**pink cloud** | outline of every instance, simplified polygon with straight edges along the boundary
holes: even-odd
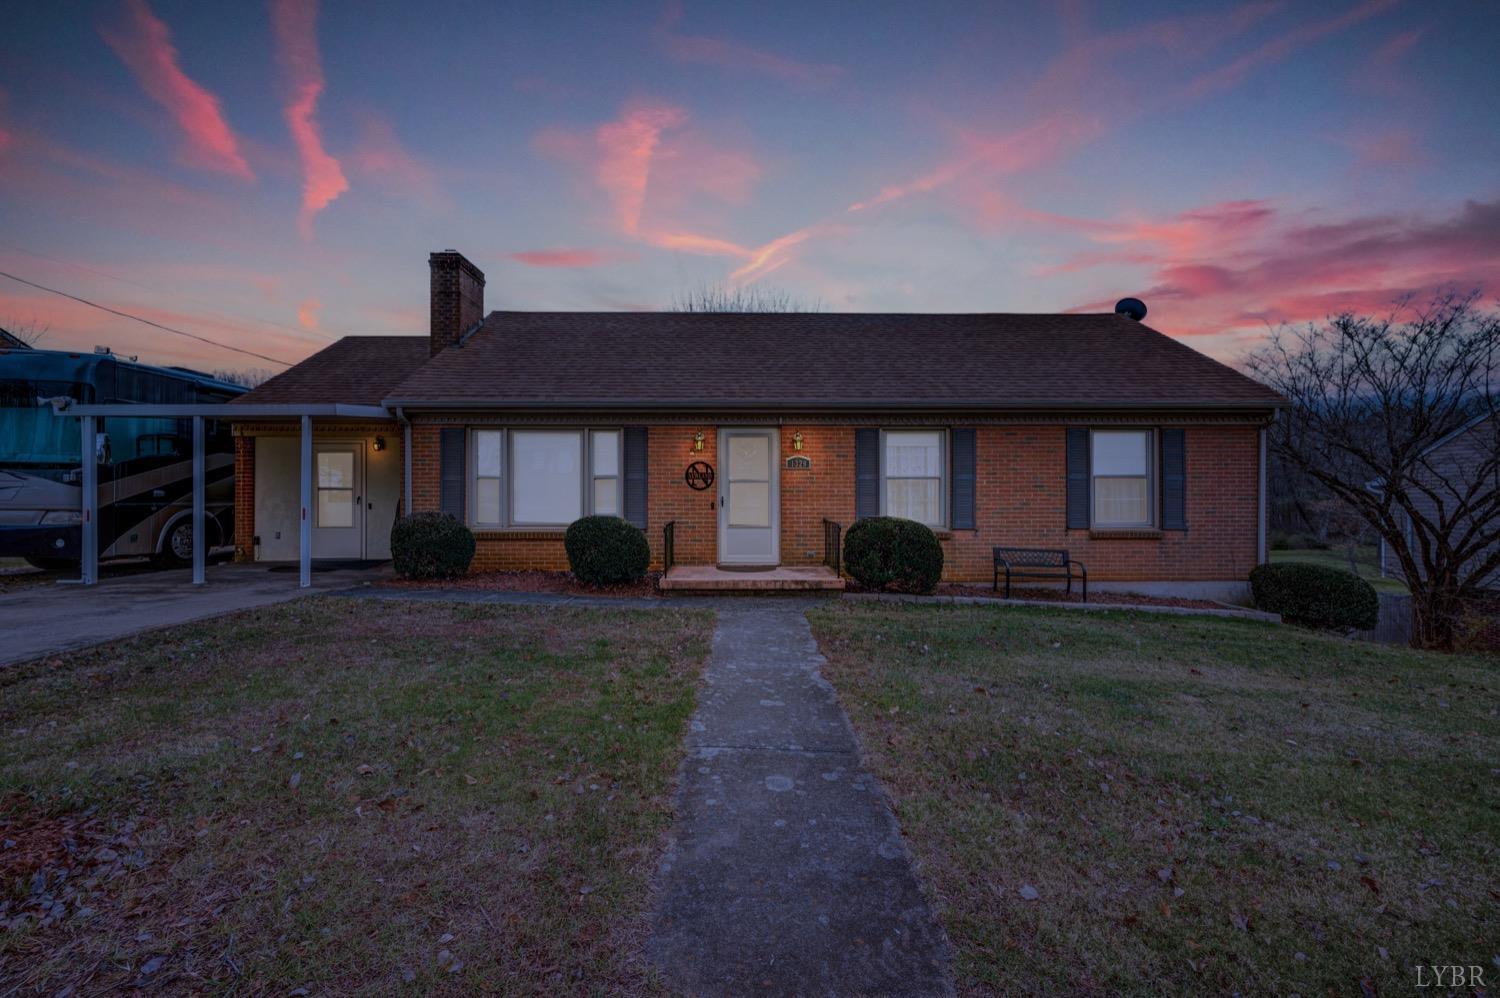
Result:
[[[1140,294],[1153,309],[1152,320],[1166,331],[1181,334],[1216,334],[1268,324],[1314,321],[1346,310],[1384,312],[1405,295],[1425,296],[1442,287],[1479,288],[1500,269],[1500,202],[1469,202],[1448,218],[1372,214],[1316,224],[1285,218],[1264,202],[1238,202],[1208,206],[1159,220],[1098,223],[1092,239],[1108,243],[1144,236],[1131,246],[1131,263],[1144,267],[1147,287]],[[1102,297],[1077,306],[1074,311],[1108,310],[1115,299]],[[1116,256],[1097,262],[1124,263]]]
[[[1410,77],[1410,70],[1406,63],[1408,55],[1414,49],[1424,33],[1424,29],[1418,28],[1396,33],[1369,54],[1355,71],[1351,81],[1356,88],[1384,97],[1399,97],[1405,94]]]
[[[619,227],[626,233],[634,234],[639,228],[654,156],[664,130],[679,126],[687,120],[687,113],[679,107],[662,104],[639,103],[628,108],[620,119],[601,125],[595,135],[599,154],[595,167],[595,181],[612,199]]]
[[[304,185],[299,227],[304,239],[311,239],[313,218],[350,188],[339,161],[326,152],[315,113],[325,85],[316,38],[316,0],[272,0],[272,21],[281,59],[289,80],[292,95],[283,110],[303,167]]]
[[[322,307],[320,301],[316,299],[309,298],[300,302],[297,308],[297,319],[300,326],[304,329],[315,332],[320,329],[319,313]]]
[[[1369,129],[1357,129],[1335,137],[1335,141],[1351,149],[1355,155],[1355,167],[1360,168],[1386,169],[1393,168],[1412,168],[1427,164],[1430,160],[1417,136],[1409,129],[1401,127]]]
[[[577,248],[573,249],[559,249],[522,251],[505,254],[506,258],[532,267],[551,268],[588,268],[630,259],[630,255],[616,251],[596,249]]]
[[[147,94],[169,112],[181,130],[186,141],[185,159],[194,166],[225,173],[244,179],[253,179],[253,172],[239,150],[239,142],[224,117],[219,99],[183,72],[167,26],[155,15],[143,0],[126,0],[128,23],[120,30],[100,29],[104,39],[131,71]]]
[[[656,39],[668,55],[680,62],[710,65],[726,69],[772,77],[787,83],[810,88],[827,87],[843,75],[843,66],[801,62],[730,40],[712,37],[679,34],[677,30],[683,16],[681,0],[668,0],[656,31]]]
[[[909,180],[889,185],[849,205],[848,212],[856,212],[956,186],[965,218],[988,228],[1007,215],[1004,204],[991,199],[979,213],[968,209],[987,200],[984,185],[998,178],[1039,173],[1063,161],[1148,112],[1168,110],[1238,86],[1255,70],[1285,58],[1305,45],[1347,29],[1390,8],[1395,0],[1371,0],[1338,16],[1298,26],[1217,67],[1182,79],[1168,74],[1239,35],[1282,8],[1278,3],[1251,4],[1225,13],[1164,19],[1123,31],[1083,38],[1084,20],[1075,12],[1063,11],[1072,44],[1048,65],[1034,84],[1007,98],[1006,106],[1019,108],[1024,124],[1000,131],[974,128],[954,129],[950,148],[936,165]],[[1163,51],[1167,57],[1150,63],[1150,52]]]
[[[758,246],[748,246],[729,239],[696,231],[697,225],[677,224],[669,219],[682,215],[702,217],[701,194],[717,202],[744,203],[761,170],[750,155],[721,146],[700,133],[675,134],[688,126],[689,114],[677,105],[633,101],[618,117],[587,134],[552,127],[538,134],[533,143],[537,150],[586,171],[609,199],[613,221],[620,234],[657,248],[739,260],[741,265],[728,276],[732,282],[747,284],[789,263],[797,247],[814,236],[837,231],[835,226],[809,225]],[[648,200],[652,211],[647,219]]]
[[[399,139],[390,120],[376,113],[365,113],[360,116],[360,141],[346,158],[353,170],[394,191],[433,200],[442,193],[437,170],[432,164],[410,152]]]
[[[1395,0],[1367,0],[1337,16],[1305,24],[1278,36],[1225,65],[1195,77],[1178,96],[1183,100],[1190,101],[1237,86],[1253,71],[1265,65],[1283,60],[1299,48],[1343,31],[1390,9],[1395,5]]]

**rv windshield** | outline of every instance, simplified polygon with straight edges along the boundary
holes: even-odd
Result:
[[[74,466],[79,463],[80,447],[77,420],[58,417],[50,406],[37,404],[38,399],[67,396],[77,399],[87,398],[88,386],[72,382],[9,379],[0,381],[0,468],[21,465]]]

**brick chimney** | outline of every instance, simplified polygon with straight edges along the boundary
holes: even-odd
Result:
[[[484,273],[455,249],[430,253],[430,355],[434,355],[460,341],[461,337],[484,319]]]

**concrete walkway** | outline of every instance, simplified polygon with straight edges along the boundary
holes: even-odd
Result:
[[[948,947],[920,892],[894,818],[878,783],[860,765],[856,743],[846,716],[819,670],[822,661],[801,608],[779,603],[718,601],[718,622],[703,694],[691,727],[678,801],[679,820],[658,876],[658,894],[647,954],[667,984],[693,995],[784,994],[949,994]]]
[[[340,590],[389,575],[389,568],[315,571],[310,589],[299,588],[297,571],[272,571],[266,563],[209,565],[204,586],[192,586],[190,569],[139,573],[108,579],[92,587],[61,583],[45,583],[0,594],[0,667],[239,610],[275,604],[306,595]]]

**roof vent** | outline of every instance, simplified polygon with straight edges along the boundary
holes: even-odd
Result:
[[[1114,313],[1123,315],[1137,322],[1142,321],[1147,313],[1147,308],[1144,302],[1137,298],[1127,297],[1118,301],[1114,308]]]

